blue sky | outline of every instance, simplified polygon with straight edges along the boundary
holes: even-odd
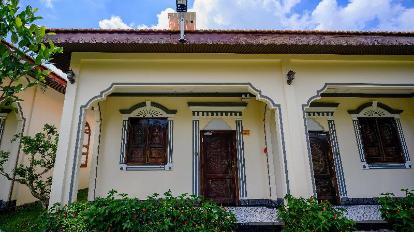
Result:
[[[387,30],[414,31],[414,0],[189,0],[189,8],[197,12],[197,27],[204,29],[294,29],[343,30]],[[52,28],[155,28],[162,29],[167,27],[167,13],[172,12],[175,7],[175,0],[82,0],[21,0],[22,5],[30,4],[35,7],[39,8],[39,14],[45,18],[39,23]]]

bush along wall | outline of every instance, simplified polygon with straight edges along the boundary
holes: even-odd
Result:
[[[308,199],[302,198],[296,198],[288,194],[285,198],[285,204],[278,209],[278,216],[284,223],[284,231],[289,232],[317,232],[354,231],[355,227],[355,223],[351,220],[346,218],[344,214],[345,209],[335,208],[328,202],[319,203],[316,199],[312,197]]]
[[[156,194],[151,195],[145,200],[138,200],[134,198],[130,198],[123,194],[119,194],[115,191],[111,191],[106,198],[98,198],[92,202],[78,202],[65,206],[55,205],[49,212],[44,214],[41,226],[43,231],[75,231],[79,232],[86,231],[104,231],[108,232],[121,231],[126,231],[130,232],[137,231],[215,231],[219,232],[223,231],[235,231],[236,219],[234,215],[212,202],[204,200],[200,198],[184,194],[177,197],[172,196],[171,192],[165,193],[162,197]]]
[[[390,223],[394,230],[404,232],[410,232],[414,231],[414,191],[412,190],[410,191],[406,189],[402,189],[403,192],[405,192],[405,197],[400,198],[396,198],[394,194],[390,193],[382,194],[382,197],[379,198],[379,202],[382,208],[380,209],[382,217],[389,223]]]

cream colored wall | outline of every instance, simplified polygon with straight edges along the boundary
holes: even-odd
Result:
[[[309,196],[313,193],[311,173],[307,147],[306,136],[302,107],[324,87],[326,83],[360,83],[393,84],[414,84],[412,76],[414,72],[414,56],[347,56],[325,55],[248,55],[226,54],[112,54],[90,53],[72,53],[71,66],[78,79],[74,85],[69,85],[65,102],[64,120],[73,123],[65,125],[62,130],[65,134],[65,140],[68,144],[60,144],[59,157],[61,168],[53,175],[57,178],[54,184],[55,194],[52,198],[52,202],[68,202],[70,197],[70,178],[72,161],[70,157],[75,153],[78,118],[80,107],[93,98],[97,97],[114,83],[125,83],[136,84],[136,87],[123,87],[132,91],[157,91],[164,88],[155,86],[155,83],[171,84],[188,83],[204,84],[209,83],[250,83],[267,98],[280,105],[281,119],[287,163],[287,168],[289,172],[289,185],[292,195]],[[288,70],[293,70],[297,73],[291,86],[286,84],[285,75]],[[190,192],[189,186],[178,185],[174,188]],[[165,177],[163,172],[154,174],[165,181],[171,177]],[[232,88],[222,84],[216,91],[228,90]],[[154,83],[151,87],[139,87],[143,83]],[[103,190],[109,189],[111,185],[103,184]],[[182,128],[191,131],[190,125]],[[176,91],[175,87],[171,87],[168,91]],[[282,144],[280,136],[277,141]],[[181,92],[186,87],[180,87]],[[113,136],[119,136],[120,131]],[[115,127],[120,129],[120,124]],[[255,89],[250,91],[257,93]]]
[[[5,128],[5,132],[2,141],[2,150],[16,151],[11,157],[8,165],[11,171],[14,167],[15,162],[17,155],[19,142],[10,143],[11,138],[22,130],[23,123],[24,121],[23,135],[33,135],[38,132],[40,132],[44,124],[48,123],[55,125],[58,129],[60,126],[60,121],[63,104],[63,94],[56,91],[51,88],[37,87],[33,87],[20,94],[20,98],[24,101],[20,101],[20,107],[23,118],[15,113],[10,113],[7,118]],[[36,200],[30,193],[30,192],[26,186],[15,183],[13,190],[12,199],[17,201],[17,205],[19,205],[32,202]],[[8,201],[8,193],[10,190],[11,182],[6,180],[4,187],[0,191],[2,200]],[[26,162],[24,154],[20,153],[18,163]],[[0,183],[5,180],[1,177]]]
[[[25,135],[33,135],[41,131],[44,124],[48,123],[54,125],[59,129],[60,127],[60,121],[63,105],[63,97],[64,95],[58,92],[51,88],[35,87],[33,95],[29,93],[26,94],[27,99],[23,98],[24,103],[31,101],[27,98],[32,98],[31,105],[30,107],[23,105],[22,104],[23,112],[27,112],[24,114],[26,121]],[[32,202],[36,200],[31,194],[27,187],[23,185],[16,183],[14,189],[13,199],[17,199],[17,205],[20,205]],[[24,162],[24,154],[20,154],[19,163]]]
[[[236,99],[202,98],[142,98],[110,97],[105,101],[101,103],[103,118],[98,171],[97,189],[97,196],[103,196],[112,189],[140,198],[144,198],[148,195],[154,193],[164,193],[170,189],[174,194],[191,193],[192,189],[192,112],[186,103],[190,101],[240,101],[240,97]],[[119,159],[121,140],[122,116],[119,112],[119,109],[126,109],[138,103],[148,100],[153,101],[164,105],[168,108],[178,110],[174,118],[174,136],[173,169],[170,171],[123,171],[119,169]],[[245,130],[250,130],[250,135],[244,137],[245,145],[247,188],[249,198],[268,198],[268,183],[265,157],[263,153],[264,142],[263,141],[263,112],[264,104],[256,101],[250,101],[245,110],[243,121]],[[235,120],[226,118],[224,119],[231,128],[235,130]],[[208,119],[200,119],[200,129],[203,129],[209,121]]]
[[[349,98],[345,99],[335,98],[329,98],[329,101],[341,103],[334,115],[335,119],[338,140],[343,166],[346,184],[348,193],[348,197],[355,198],[375,197],[386,192],[392,192],[398,195],[402,194],[401,189],[405,188],[414,189],[414,169],[377,169],[363,170],[360,160],[355,136],[351,117],[346,110],[355,109],[364,103],[376,100],[393,108],[404,110],[401,114],[401,123],[411,160],[414,160],[414,103],[413,99],[380,99],[373,99]]]
[[[18,133],[17,129],[18,121],[17,116],[15,112],[10,112],[7,116],[5,121],[3,134],[1,140],[1,148],[0,146],[1,151],[10,152],[8,153],[12,154],[13,146],[14,144],[10,141],[13,139],[14,135]],[[10,189],[11,182],[7,180],[4,176],[0,175],[0,186],[2,186],[0,189],[0,200],[7,201],[8,197],[9,197]],[[12,158],[8,160],[8,161],[5,165],[5,170],[10,174],[12,169],[13,170],[15,162],[15,159]]]

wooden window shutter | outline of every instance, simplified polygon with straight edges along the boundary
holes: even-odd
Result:
[[[379,134],[381,139],[382,148],[384,157],[383,158],[383,162],[402,163],[404,162],[404,160],[402,152],[401,143],[399,138],[397,126],[395,120],[392,118],[376,118],[377,122]]]
[[[394,118],[366,118],[362,117],[358,119],[359,121],[360,127],[363,146],[367,163],[403,163],[404,161],[400,142],[397,127]]]
[[[365,153],[365,158],[368,164],[369,163],[377,163],[382,161],[382,155],[380,142],[380,138],[378,137],[378,133],[376,125],[375,120],[374,118],[359,118],[361,133],[362,140]]]
[[[167,163],[167,150],[168,140],[167,136],[168,130],[168,121],[164,118],[130,118],[128,122],[129,123],[128,127],[127,152],[127,163],[135,165],[163,165]]]
[[[167,145],[168,141],[167,137],[168,129],[168,121],[165,119],[149,119],[148,130],[148,138],[147,145],[148,155],[147,160],[148,158],[148,163],[155,164],[166,164],[167,160]]]

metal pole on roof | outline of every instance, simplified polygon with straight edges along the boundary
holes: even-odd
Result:
[[[181,12],[179,13],[180,17],[179,15],[180,20],[179,18],[180,24],[180,37],[179,42],[184,43],[186,42],[185,35],[185,12]]]
[[[187,11],[188,0],[176,0],[176,10],[179,14],[180,30],[180,37],[179,42],[184,43],[186,42],[184,30],[185,30],[185,14]]]

